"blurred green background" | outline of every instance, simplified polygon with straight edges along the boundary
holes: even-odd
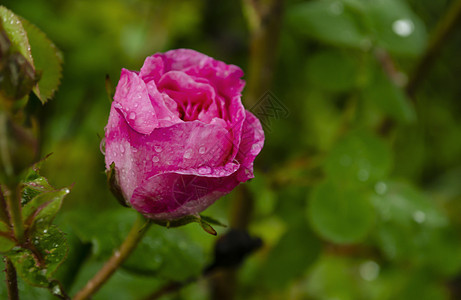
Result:
[[[263,238],[264,246],[245,261],[239,273],[237,299],[327,299],[331,300],[380,299],[461,299],[461,71],[461,26],[456,27],[434,58],[434,63],[421,71],[421,78],[412,97],[404,87],[431,42],[431,34],[455,0],[286,0],[284,4],[279,38],[274,38],[273,45],[277,50],[271,92],[289,113],[287,117],[270,119],[264,149],[257,162],[256,178],[247,184],[256,205],[249,233]],[[44,165],[43,172],[55,187],[74,185],[56,222],[66,233],[71,249],[57,276],[73,294],[92,276],[128,232],[134,217],[133,211],[120,207],[107,189],[100,143],[111,106],[105,91],[105,74],[117,81],[122,67],[138,71],[147,55],[176,48],[191,48],[248,70],[251,36],[242,5],[239,1],[61,0],[2,0],[1,4],[41,28],[63,53],[64,61],[62,83],[53,100],[43,106],[37,99],[31,99],[27,110],[40,116],[41,156],[53,153]],[[180,229],[153,228],[135,253],[93,299],[137,299],[147,295],[166,282],[185,279],[198,274],[212,259],[213,244],[217,240],[193,224]],[[210,283],[202,279],[182,290],[163,299],[208,299]],[[204,213],[227,223],[233,194],[217,202]],[[21,283],[23,299],[47,299],[49,291],[28,287]],[[7,297],[2,285],[0,296]],[[221,234],[227,229],[216,228]]]

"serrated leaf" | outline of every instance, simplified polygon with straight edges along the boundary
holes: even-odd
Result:
[[[24,221],[26,225],[34,230],[43,230],[49,226],[61,207],[62,201],[69,192],[69,188],[65,188],[58,190],[54,191],[50,191],[41,193],[34,198],[24,206],[22,212]]]
[[[56,189],[49,184],[48,180],[44,177],[40,175],[39,171],[40,167],[43,162],[47,157],[44,158],[44,159],[37,163],[32,166],[27,172],[21,182],[23,187],[21,195],[21,204],[24,206],[29,202],[35,197],[44,192],[56,191]]]
[[[371,230],[375,221],[375,212],[374,208],[370,202],[368,192],[365,190],[347,187],[342,187],[329,181],[318,186],[311,195],[307,215],[315,231],[326,239],[336,243],[353,243],[361,241]]]
[[[26,30],[24,28],[22,22],[19,17],[5,7],[0,5],[0,19],[1,17],[3,27],[9,38],[12,43],[17,49],[29,62],[34,67],[34,62],[31,55],[30,46]]]
[[[41,78],[34,90],[34,92],[43,104],[52,98],[60,83],[62,68],[62,55],[58,49],[39,28],[23,19],[22,21],[24,28],[27,32],[33,57],[35,64],[35,68],[37,72],[41,72]]]
[[[30,249],[21,249],[9,255],[8,255],[15,266],[17,272],[21,278],[31,285],[49,288],[53,281],[52,277],[54,273],[67,256],[67,242],[63,233],[55,226],[51,226],[45,231],[39,233],[31,238],[31,240],[37,251],[36,255]],[[38,259],[37,255],[41,256]]]

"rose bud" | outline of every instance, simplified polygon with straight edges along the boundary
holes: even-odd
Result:
[[[261,150],[264,142],[264,133],[258,119],[243,107],[241,100],[241,92],[244,86],[243,71],[238,67],[224,63],[190,49],[179,49],[156,54],[147,58],[139,72],[122,69],[112,104],[108,123],[105,129],[105,161],[107,170],[114,168],[117,183],[126,202],[131,206],[149,218],[157,220],[174,220],[189,215],[195,215],[202,211],[219,198],[232,190],[240,183],[253,178],[253,161]]]

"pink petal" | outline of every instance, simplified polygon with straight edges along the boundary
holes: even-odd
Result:
[[[236,175],[239,182],[244,182],[254,177],[253,172],[253,164],[254,160],[261,150],[264,144],[264,133],[260,122],[253,114],[246,110],[246,116],[242,131],[242,138],[236,159],[240,163],[241,167],[238,171]]]
[[[113,107],[114,107],[121,111],[125,119],[132,128],[142,134],[150,134],[158,125],[158,121],[153,107],[150,100],[145,83],[140,79],[136,73],[122,68],[121,76],[114,97]]]
[[[228,193],[239,184],[232,176],[224,177],[206,177],[191,175],[185,175],[174,173],[167,173],[154,176],[145,181],[140,187],[136,189],[131,199],[131,203],[135,209],[149,217],[155,219],[170,220],[179,218],[185,216],[199,213],[205,209],[215,201],[224,195]]]

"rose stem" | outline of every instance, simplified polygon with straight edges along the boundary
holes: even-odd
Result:
[[[89,280],[85,286],[75,295],[74,300],[80,300],[87,299],[99,289],[113,274],[122,263],[126,260],[136,247],[141,240],[151,224],[140,214],[139,214],[128,235],[119,248],[92,279]]]
[[[21,246],[25,241],[24,230],[24,226],[22,218],[21,206],[21,202],[19,196],[19,188],[14,185],[6,192],[6,200],[7,208],[11,223],[13,227],[14,233],[16,239]]]
[[[255,105],[260,97],[264,95],[270,88],[274,73],[274,68],[277,56],[277,50],[283,7],[283,0],[271,0],[267,1],[251,0],[242,0],[242,4],[243,12],[246,18],[250,33],[250,47],[248,73],[248,78],[244,96],[242,99],[249,110]],[[244,184],[237,189],[236,197],[232,199],[232,204],[230,222],[231,228],[247,229],[251,218],[253,206],[253,200],[246,189]],[[211,278],[212,295],[212,299],[218,299],[222,300],[233,299],[235,294],[237,282],[236,277],[238,271],[234,268],[217,273]]]
[[[4,260],[5,264],[6,282],[8,293],[8,299],[11,300],[17,300],[19,299],[19,295],[17,281],[17,276],[16,271],[13,264],[9,258],[5,257]]]

